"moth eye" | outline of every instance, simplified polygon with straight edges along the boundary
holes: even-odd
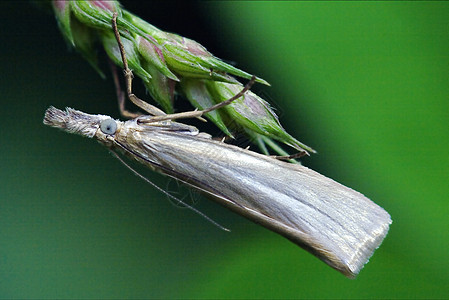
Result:
[[[106,119],[102,121],[101,120],[100,127],[101,131],[106,134],[112,135],[115,134],[115,133],[117,129],[117,123],[112,119]]]

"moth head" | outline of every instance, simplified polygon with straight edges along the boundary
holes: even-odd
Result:
[[[71,133],[75,133],[92,138],[99,130],[106,135],[114,134],[117,129],[117,123],[108,116],[102,115],[93,115],[81,112],[71,108],[66,108],[66,110],[61,110],[54,107],[49,107],[46,112],[43,123],[50,126],[62,129]]]

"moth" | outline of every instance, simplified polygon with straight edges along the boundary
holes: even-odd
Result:
[[[222,205],[247,218],[283,236],[307,250],[348,277],[355,277],[387,234],[391,220],[389,213],[360,193],[342,185],[304,166],[283,161],[213,139],[209,135],[202,133],[195,127],[171,121],[146,122],[153,116],[143,116],[124,122],[116,120],[104,115],[92,115],[68,108],[64,111],[51,106],[45,113],[44,124],[96,139],[110,149],[120,151],[151,168],[190,186],[210,196]]]
[[[305,249],[348,277],[353,278],[357,275],[384,239],[392,222],[389,214],[382,208],[360,193],[349,188],[302,165],[289,163],[275,158],[212,139],[210,135],[201,132],[195,127],[172,120],[181,117],[199,117],[206,112],[226,105],[246,92],[248,86],[238,95],[207,110],[168,115],[142,115],[127,121],[120,121],[104,115],[93,115],[69,108],[62,110],[52,107],[47,109],[44,119],[44,124],[95,139],[114,152],[120,152],[140,162],[150,168],[175,179],[207,195],[218,203],[247,218],[283,236]],[[129,98],[135,97],[131,92],[132,73],[127,67],[125,54],[122,49],[122,53]],[[116,38],[120,46],[120,38],[115,27]]]

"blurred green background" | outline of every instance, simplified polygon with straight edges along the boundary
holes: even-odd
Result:
[[[176,188],[176,183],[148,171],[147,175],[163,188],[183,194],[197,202],[196,207],[233,231],[223,232],[189,211],[173,207],[166,197],[133,175],[94,141],[42,126],[43,113],[50,104],[60,108],[68,106],[88,112],[118,116],[113,84],[110,78],[102,80],[78,54],[68,51],[53,17],[27,2],[3,0],[0,4],[1,71],[0,214],[0,298],[447,298],[449,294],[449,152],[449,2],[164,2],[122,1],[123,5],[158,27],[195,39],[220,58],[237,62],[238,66],[269,81],[272,88],[257,86],[253,89],[274,105],[287,131],[320,152],[302,161],[306,165],[365,194],[388,211],[394,219],[389,235],[356,280],[350,280],[285,239],[252,223],[201,197]]]

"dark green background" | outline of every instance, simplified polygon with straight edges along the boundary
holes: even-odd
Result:
[[[166,197],[133,175],[94,141],[67,134],[42,125],[43,112],[50,104],[60,108],[70,106],[87,112],[109,114],[118,118],[113,85],[110,79],[102,80],[78,54],[68,51],[58,30],[54,18],[26,2],[1,2],[0,7],[1,70],[0,151],[0,297],[5,298],[281,298],[447,298],[449,294],[449,160],[448,156],[449,86],[449,2],[238,2],[142,2],[122,1],[125,7],[159,27],[196,39],[219,57],[237,62],[238,66],[269,81],[272,88],[256,86],[255,90],[275,106],[286,130],[320,152],[303,160],[304,164],[367,195],[391,214],[393,222],[389,235],[356,280],[349,280],[314,257],[283,238],[243,219],[202,197],[193,195],[196,207],[223,225],[232,229],[231,233],[222,232],[191,212],[173,207]],[[153,181],[170,191],[178,191],[174,182],[150,172],[145,172]]]

